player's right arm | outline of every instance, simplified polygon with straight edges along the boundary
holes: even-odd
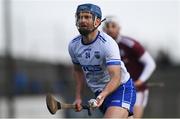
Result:
[[[81,111],[82,107],[81,105],[82,103],[82,97],[81,96],[84,85],[84,79],[83,81],[84,77],[83,72],[81,66],[76,64],[74,64],[73,69],[73,75],[75,79],[76,83],[76,87],[75,98],[76,111]]]
[[[68,49],[69,53],[71,57],[71,59],[74,65],[73,66],[73,75],[76,82],[76,87],[75,96],[75,100],[74,104],[76,105],[76,111],[81,111],[82,107],[81,105],[82,103],[82,99],[81,95],[83,88],[84,82],[83,78],[84,79],[83,71],[82,70],[81,66],[78,61],[75,55],[74,50],[76,50],[72,48],[74,48],[72,42],[70,42]]]

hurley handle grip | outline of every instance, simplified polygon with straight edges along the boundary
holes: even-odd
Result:
[[[71,104],[59,103],[58,101],[58,109],[76,109],[76,108],[75,104]],[[82,108],[88,111],[88,115],[91,116],[92,114],[91,113],[90,106],[88,105],[84,105],[83,103]]]

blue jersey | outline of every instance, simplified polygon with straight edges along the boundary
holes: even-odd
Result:
[[[99,31],[97,36],[96,37],[92,42],[88,44],[84,44],[81,35],[73,39],[69,44],[69,53],[71,57],[73,63],[76,64],[81,65],[82,68],[88,85],[91,89],[93,92],[102,91],[106,85],[110,80],[110,76],[108,72],[107,67],[110,65],[120,65],[121,67],[121,83],[125,83],[129,80],[130,76],[125,67],[123,62],[121,60],[118,46],[116,42],[109,36],[103,32],[101,32]]]

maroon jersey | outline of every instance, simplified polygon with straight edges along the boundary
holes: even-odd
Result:
[[[117,42],[119,46],[120,50],[120,52],[122,60],[124,63],[127,69],[130,74],[131,78],[135,81],[138,80],[142,72],[144,67],[142,63],[140,62],[139,61],[140,57],[144,54],[145,50],[138,42],[131,38],[125,36],[121,36],[121,38],[120,36],[118,40],[117,38]],[[137,91],[142,91],[146,89],[147,87],[145,82],[143,85],[136,87],[137,89]]]

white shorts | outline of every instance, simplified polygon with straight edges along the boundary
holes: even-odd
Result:
[[[144,109],[146,106],[148,101],[149,91],[147,88],[146,90],[137,92],[136,95],[136,101],[135,106],[142,106]]]

